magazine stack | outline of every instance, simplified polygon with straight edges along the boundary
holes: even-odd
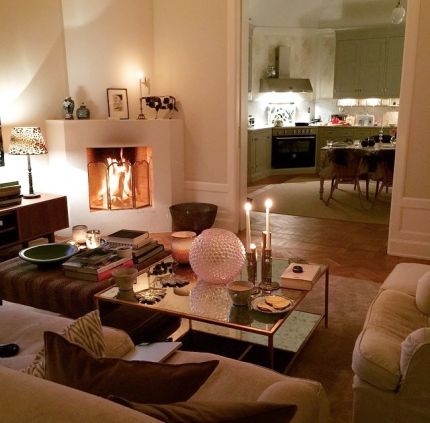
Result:
[[[21,187],[17,181],[8,182],[0,183],[0,208],[8,207],[16,205],[21,204],[22,198],[21,191]]]

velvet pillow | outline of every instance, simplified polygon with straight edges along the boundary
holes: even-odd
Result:
[[[185,401],[193,395],[212,373],[219,362],[216,360],[199,363],[173,364],[167,364],[139,361],[127,361],[115,358],[96,358],[79,346],[72,343],[56,333],[50,332],[45,332],[45,346],[46,362],[45,367],[46,379],[80,390],[106,398],[110,395],[124,397],[132,401],[150,403],[168,403],[178,401]]]
[[[167,423],[268,423],[287,423],[291,421],[295,414],[297,405],[279,404],[264,402],[237,402],[215,401],[196,401],[180,402],[169,404],[140,404],[132,402],[120,397],[109,396],[109,399],[113,401],[138,411]]]
[[[98,357],[103,356],[105,351],[105,344],[99,312],[98,310],[94,310],[77,319],[63,330],[62,335],[67,339],[74,343],[82,346],[86,350]],[[43,348],[36,354],[35,358],[31,364],[22,370],[25,373],[38,377],[45,378],[45,349]]]
[[[423,313],[430,316],[430,270],[421,276],[417,283],[416,296],[416,300],[417,308]]]

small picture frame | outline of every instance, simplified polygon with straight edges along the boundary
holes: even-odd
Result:
[[[122,119],[126,120],[129,119],[128,97],[126,88],[107,88],[108,113],[109,118],[114,119]]]

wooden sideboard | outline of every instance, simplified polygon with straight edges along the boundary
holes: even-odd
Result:
[[[0,249],[20,244],[27,246],[29,241],[42,237],[47,237],[50,243],[55,241],[54,232],[68,227],[69,223],[67,201],[67,197],[50,194],[41,194],[41,197],[36,199],[23,199],[21,204],[0,209]]]

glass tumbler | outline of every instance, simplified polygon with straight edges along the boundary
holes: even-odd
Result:
[[[100,246],[101,240],[100,230],[88,230],[86,233],[86,245],[88,249],[94,249]]]

